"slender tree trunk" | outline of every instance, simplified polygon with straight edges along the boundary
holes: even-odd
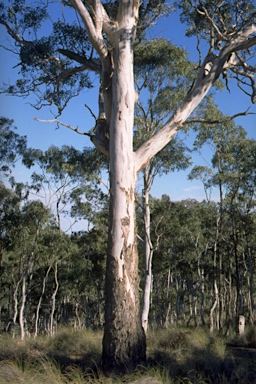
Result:
[[[204,327],[205,324],[204,312],[205,296],[205,285],[204,272],[204,268],[202,268],[201,271],[201,295],[200,312],[201,322]]]
[[[36,338],[38,333],[38,327],[39,317],[39,313],[43,296],[45,291],[46,282],[50,271],[52,267],[51,265],[50,265],[47,270],[46,274],[43,280],[42,289],[40,297],[37,305],[36,312],[35,327],[34,338]]]
[[[249,271],[248,285],[249,291],[249,298],[248,302],[249,308],[249,322],[252,326],[254,323],[254,298],[253,300],[254,294],[254,281],[253,264],[250,247],[248,247],[248,253]]]
[[[166,312],[164,324],[165,328],[168,328],[169,324],[169,319],[172,306],[169,297],[170,284],[171,278],[171,271],[169,266],[168,273],[167,283],[166,294],[166,306],[165,304]]]
[[[119,29],[116,35],[116,43],[113,52],[114,70],[112,83],[113,93],[112,114],[110,128],[110,210],[108,246],[106,272],[105,303],[105,322],[101,365],[105,372],[133,371],[137,365],[145,362],[146,352],[145,334],[141,324],[139,297],[138,259],[135,229],[135,199],[136,173],[133,150],[134,85],[133,72],[133,59],[131,46],[133,38],[133,21],[129,26],[129,17],[124,17],[127,10],[122,7],[119,16]],[[131,1],[126,6],[131,7]],[[134,11],[130,7],[130,13]]]
[[[151,241],[150,224],[150,218],[149,195],[149,191],[147,186],[144,191],[143,198],[144,225],[144,257],[145,277],[143,294],[142,313],[142,325],[146,334],[148,325],[148,319],[150,304],[150,299],[152,284],[152,265],[153,249]],[[147,166],[144,171],[146,173]],[[144,184],[145,186],[145,181]]]
[[[235,308],[236,318],[236,332],[239,333],[239,316],[242,315],[242,304],[241,295],[240,288],[241,290],[240,283],[240,275],[239,268],[238,253],[237,238],[236,229],[232,219],[233,231],[232,235],[233,237],[233,248],[235,260],[236,281],[236,304]]]
[[[13,324],[15,325],[17,321],[18,313],[18,292],[19,286],[21,282],[21,281],[20,279],[16,285],[13,295],[14,305]]]
[[[78,324],[78,326],[75,326],[75,329],[81,330],[82,328],[81,317],[80,319],[79,312],[79,305],[77,302],[75,305],[75,311],[76,317]],[[76,325],[76,322],[75,323]]]
[[[26,284],[27,274],[24,273],[23,275],[22,282],[22,298],[20,310],[19,317],[20,330],[21,336],[21,340],[24,340],[25,338],[25,330],[24,321],[25,323],[24,315],[26,300]]]
[[[212,305],[210,309],[209,321],[210,325],[210,332],[212,333],[214,330],[214,312],[218,303],[218,291],[217,282],[215,278],[214,283],[214,300]]]
[[[213,332],[214,330],[214,312],[217,306],[219,299],[219,294],[217,282],[217,247],[219,236],[219,218],[217,218],[216,227],[216,239],[214,245],[214,258],[213,262],[214,274],[214,289],[213,293],[214,297],[213,303],[210,309],[209,321],[210,323],[210,332]]]
[[[254,290],[253,277],[253,262],[251,254],[251,249],[248,243],[247,235],[245,232],[246,242],[246,252],[244,251],[242,255],[243,255],[243,260],[245,272],[245,276],[247,281],[247,299],[248,317],[248,322],[252,327],[254,323],[254,305],[253,294]]]
[[[220,178],[218,179],[219,195],[220,199],[219,208],[220,206],[219,211],[220,211],[219,216],[219,220],[217,221],[218,231],[217,230],[218,238],[217,236],[216,240],[218,243],[218,249],[219,267],[218,271],[219,279],[218,284],[219,282],[219,289],[218,287],[219,295],[219,309],[218,314],[219,320],[218,318],[219,323],[218,325],[219,329],[222,329],[223,321],[222,322],[223,314],[223,294],[222,289],[223,291],[222,282],[222,242],[223,234],[222,236],[223,218],[223,187],[222,182],[223,184],[222,177],[218,177]],[[222,153],[218,150],[217,149],[218,167],[218,171],[220,176],[222,175]]]
[[[54,329],[53,324],[55,310],[56,304],[56,297],[58,290],[59,286],[58,279],[58,262],[56,262],[55,265],[55,269],[54,273],[55,279],[55,289],[52,295],[52,307],[50,317],[50,333],[51,337],[54,333]]]

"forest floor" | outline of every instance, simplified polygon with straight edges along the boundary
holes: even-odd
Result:
[[[147,366],[138,368],[133,374],[114,377],[105,377],[98,367],[101,353],[101,345],[102,333],[85,330],[80,331],[64,328],[51,338],[41,336],[35,339],[29,338],[23,342],[4,334],[0,335],[0,384],[111,384],[127,383],[132,384],[226,384],[251,384],[256,383],[256,329],[252,328],[242,336],[228,339],[201,329],[193,330],[176,329],[150,331],[147,338]]]

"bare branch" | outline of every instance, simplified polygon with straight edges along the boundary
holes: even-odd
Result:
[[[215,120],[200,118],[193,118],[185,121],[183,124],[199,123],[208,124],[219,124],[227,122],[232,120],[236,118],[241,116],[245,116],[251,114],[256,114],[256,113],[252,112],[247,112],[249,111],[249,107],[246,111],[235,114],[231,116],[228,116],[222,119],[213,119]]]
[[[108,157],[109,155],[109,141],[107,133],[107,129],[106,120],[104,119],[97,119],[96,121],[96,125],[94,129],[95,133],[95,135],[85,132],[79,131],[78,128],[72,127],[71,125],[63,123],[63,122],[57,119],[41,120],[43,119],[33,118],[37,121],[41,122],[50,123],[56,123],[68,128],[77,133],[81,135],[85,135],[89,137],[94,145],[98,148],[98,150]]]
[[[83,105],[89,110],[89,111],[92,116],[95,120],[96,122],[97,118],[90,107],[86,104]]]
[[[57,119],[55,119],[45,120],[39,119],[36,117],[33,119],[40,122],[49,123],[56,123],[68,128],[77,133],[81,135],[85,135],[90,137],[91,138],[94,136],[90,134],[85,132],[79,131],[78,128],[75,128],[68,124],[66,124],[61,121]]]

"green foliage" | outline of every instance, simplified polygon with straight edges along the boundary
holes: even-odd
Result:
[[[148,139],[158,132],[171,114],[175,105],[180,102],[185,95],[185,90],[188,83],[191,79],[193,65],[187,59],[187,53],[164,39],[155,39],[151,41],[144,40],[135,47],[134,56],[134,62],[136,83],[136,87],[139,95],[139,99],[135,107],[135,120],[134,143],[135,148],[139,147],[145,139]],[[186,153],[187,147],[178,139],[174,139],[164,148],[149,162],[144,171],[144,190],[149,191],[153,183],[155,176],[165,174],[171,171],[185,169],[189,164],[189,158]],[[143,102],[143,98],[148,101]]]
[[[76,53],[84,57],[90,50],[87,36],[84,29],[75,22],[70,24],[62,21],[60,19],[54,20],[48,14],[50,6],[46,4],[37,5],[32,3],[27,7],[24,2],[15,2],[10,5],[1,3],[1,23],[9,26],[10,35],[15,39],[15,50],[19,56],[20,77],[15,84],[3,86],[5,93],[27,96],[32,90],[37,97],[37,101],[33,106],[39,110],[43,105],[55,105],[57,110],[56,114],[60,114],[71,99],[79,94],[82,89],[92,87],[92,83],[88,74],[79,67],[70,59],[66,56],[61,55],[58,50],[62,48],[62,51],[68,48],[70,52]],[[39,38],[42,33],[42,28],[49,33],[44,36]]]
[[[135,47],[134,54],[134,64],[136,87],[139,95],[147,98],[147,106],[140,100],[136,108],[136,116],[135,125],[141,130],[141,125],[145,125],[146,121],[140,122],[140,119],[145,119],[146,116],[149,121],[147,126],[153,125],[150,130],[152,135],[156,130],[160,128],[166,118],[172,113],[174,108],[179,104],[184,97],[194,77],[194,65],[187,60],[187,52],[164,39],[155,39],[150,41],[145,40]],[[143,108],[146,112],[142,112]]]
[[[253,1],[239,1],[235,0],[221,1],[217,0],[211,1],[207,0],[198,2],[194,2],[190,0],[175,3],[182,10],[181,15],[181,21],[186,23],[190,26],[187,32],[187,36],[198,35],[204,38],[208,41],[212,38],[209,32],[212,27],[213,21],[219,29],[219,32],[225,35],[231,36],[234,32],[235,28],[239,30],[243,28],[255,18],[255,5]],[[206,19],[206,13],[210,17]]]
[[[17,128],[13,124],[13,120],[10,120],[4,117],[0,117],[0,174],[1,178],[10,174],[11,173],[11,169],[15,164],[15,163],[24,152],[26,148],[26,136],[21,136],[15,132]]]
[[[187,61],[187,53],[183,49],[179,48],[172,44],[168,41],[162,38],[158,38],[150,41],[145,40],[140,44],[135,47],[134,56],[135,68],[135,72],[141,75],[146,71],[148,71],[148,76],[153,76],[151,71],[167,76],[165,72],[168,68],[168,75],[172,74],[173,78],[179,74],[187,74],[181,71],[185,69],[188,73],[189,64],[186,65]],[[183,64],[180,66],[177,64]],[[171,65],[171,68],[168,66]]]

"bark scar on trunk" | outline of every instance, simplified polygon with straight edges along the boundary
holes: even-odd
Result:
[[[135,296],[129,280],[128,274],[127,274],[126,270],[124,271],[126,282],[126,292],[130,294],[131,299],[134,305],[135,305]]]
[[[130,222],[129,216],[122,218],[121,221],[122,226],[129,226]]]

